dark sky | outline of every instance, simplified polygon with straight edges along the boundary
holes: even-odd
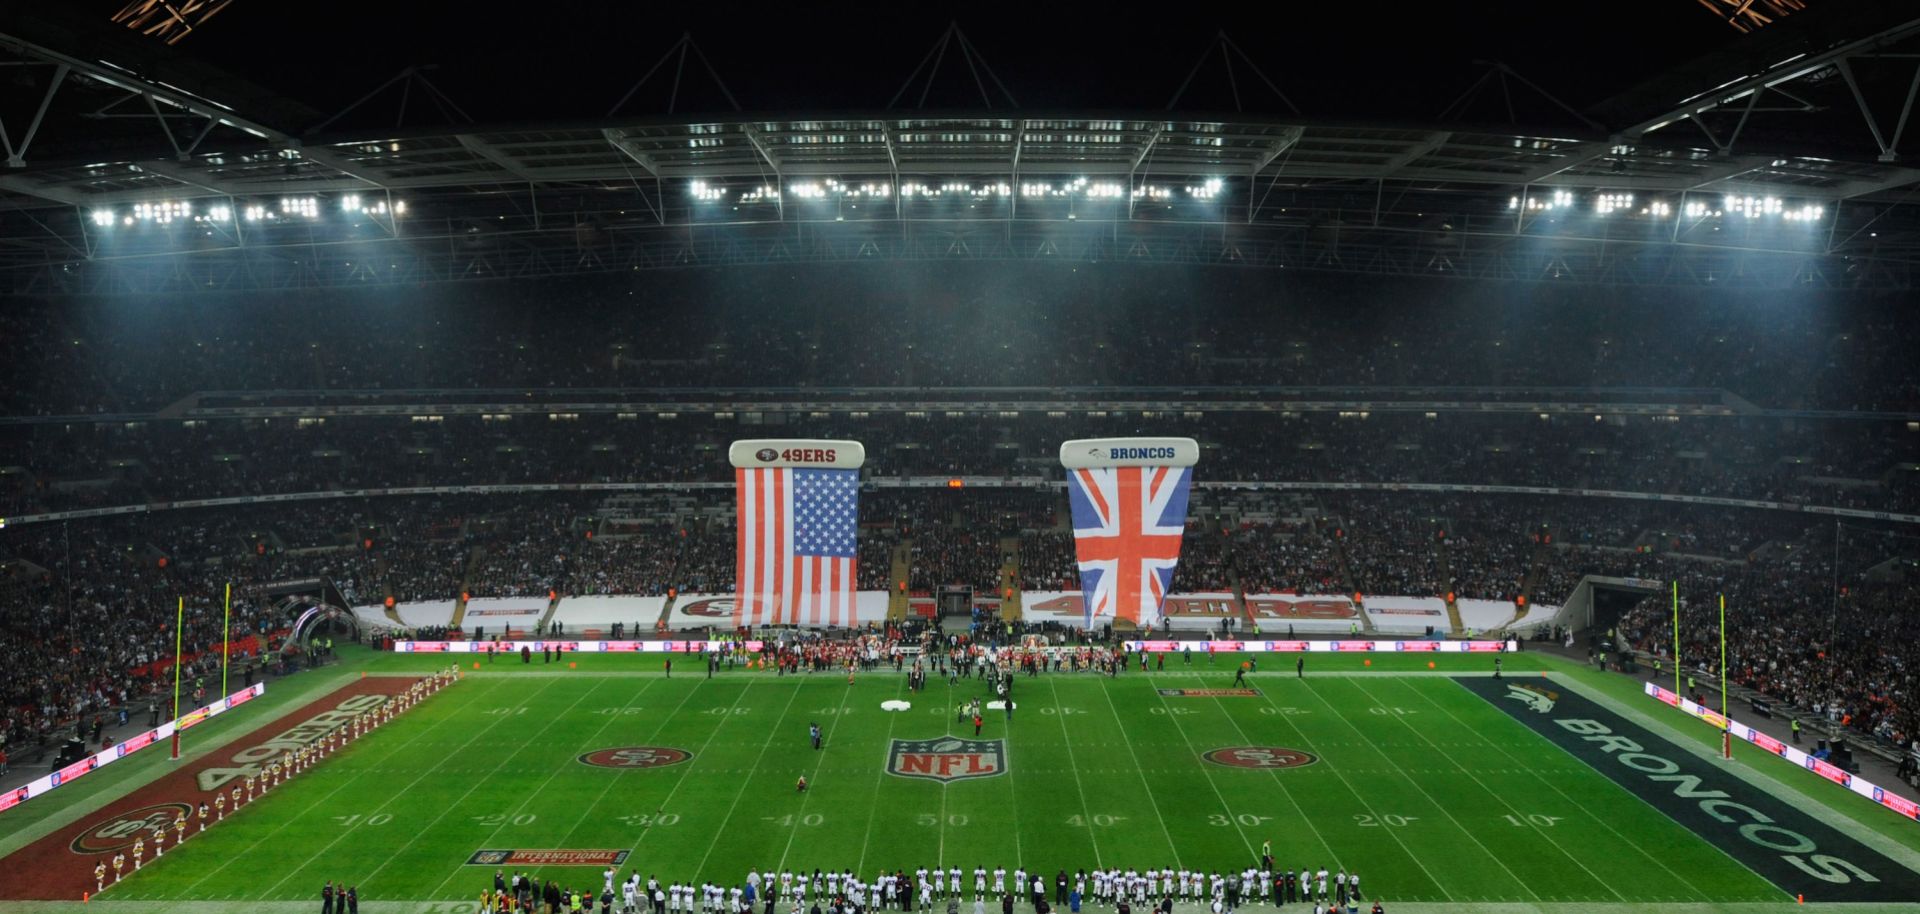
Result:
[[[1548,2],[1353,2],[1349,0],[1132,5],[1040,4],[1007,7],[931,4],[750,5],[729,3],[523,2],[400,0],[293,3],[282,0],[239,0],[179,47],[331,113],[409,64],[439,64],[431,79],[479,122],[537,122],[599,117],[683,31],[690,31],[745,109],[795,112],[882,108],[954,17],[1024,108],[1159,109],[1215,35],[1223,28],[1309,117],[1433,119],[1479,75],[1476,59],[1499,59],[1577,106],[1585,106],[1739,35],[1689,0],[1631,0],[1623,4]],[[978,106],[978,95],[962,61],[949,56],[928,107]],[[1216,54],[1182,108],[1231,110],[1223,72]],[[724,105],[703,75],[689,72],[680,110],[709,111]],[[1236,69],[1247,110],[1284,110],[1248,70]],[[628,110],[639,115],[664,112],[666,71]],[[1505,108],[1496,88],[1483,95],[1470,121],[1505,121]],[[1523,94],[1516,97],[1522,123],[1543,123],[1548,109]],[[362,113],[391,122],[396,98]],[[110,13],[122,0],[94,0]]]

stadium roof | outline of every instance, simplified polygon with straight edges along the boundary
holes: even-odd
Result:
[[[1847,17],[1802,15],[1583,112],[1547,128],[1211,113],[1002,110],[612,117],[577,123],[336,129],[332,118],[134,34],[80,28],[59,17],[22,19],[0,41],[17,64],[52,70],[31,121],[10,123],[9,169],[0,180],[0,265],[14,272],[13,291],[108,291],[118,284],[73,286],[59,277],[107,266],[123,279],[169,255],[210,266],[209,283],[283,284],[329,273],[323,248],[380,246],[396,272],[425,245],[511,235],[516,256],[631,241],[635,247],[581,261],[578,270],[688,264],[688,230],[704,230],[772,259],[800,245],[799,225],[855,255],[912,256],[873,232],[883,222],[905,240],[914,225],[977,239],[960,250],[981,257],[980,227],[1001,224],[1005,251],[1048,252],[1050,229],[1069,242],[1056,256],[1099,257],[1065,223],[1108,224],[1115,252],[1189,247],[1197,225],[1253,247],[1298,242],[1299,255],[1222,254],[1224,261],[1479,275],[1650,281],[1607,267],[1603,247],[1798,258],[1774,279],[1828,282],[1833,274],[1901,283],[1920,255],[1920,232],[1904,204],[1920,185],[1920,173],[1898,154],[1914,97],[1903,79],[1864,75],[1920,46],[1920,18],[1889,4],[1864,4]],[[1736,275],[1744,267],[1662,263],[1654,281]],[[418,70],[388,82],[458,111]],[[407,280],[473,278],[472,263],[436,262]],[[274,280],[247,279],[262,257],[307,264]],[[325,211],[374,227],[369,233],[314,226]],[[1842,139],[1835,118],[1874,138],[1869,155]],[[179,222],[170,235],[133,232]],[[1339,247],[1308,249],[1333,234]]]
[[[1146,114],[889,114],[859,116],[706,118],[389,133],[308,142],[275,131],[250,146],[237,144],[186,156],[51,165],[5,178],[6,203],[18,209],[38,205],[110,206],[209,195],[260,196],[411,190],[476,191],[527,185],[628,187],[638,178],[685,181],[955,177],[1017,181],[1023,175],[1196,179],[1416,181],[1431,189],[1554,187],[1662,192],[1731,192],[1826,200],[1864,197],[1920,183],[1920,170],[1905,165],[1759,152],[1723,155],[1708,147],[1563,132],[1550,134],[1408,125],[1366,125],[1221,116]]]

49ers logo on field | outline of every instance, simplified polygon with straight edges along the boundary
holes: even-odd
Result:
[[[1250,769],[1278,769],[1304,767],[1318,761],[1317,756],[1304,751],[1283,747],[1259,746],[1222,747],[1205,753],[1201,757],[1206,761],[1220,766]]]
[[[578,757],[578,761],[591,766],[619,769],[641,769],[665,767],[688,761],[692,755],[684,750],[667,747],[636,746],[609,748],[589,752]]]
[[[88,855],[104,854],[131,847],[138,840],[151,840],[156,830],[170,828],[178,816],[191,817],[194,811],[188,804],[173,802],[144,807],[118,815],[94,825],[73,839],[69,847],[75,854]]]

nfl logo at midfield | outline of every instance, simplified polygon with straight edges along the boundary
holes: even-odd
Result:
[[[1007,770],[1004,740],[985,740],[956,737],[939,737],[920,740],[896,739],[892,741],[887,764],[888,773],[902,777],[932,780],[944,783],[997,776]]]

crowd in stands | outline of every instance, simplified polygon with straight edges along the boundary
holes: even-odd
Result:
[[[1155,268],[1043,273],[954,266],[914,275],[791,267],[348,293],[12,302],[0,318],[12,354],[0,376],[0,517],[221,497],[247,497],[253,504],[0,527],[0,736],[29,741],[146,694],[170,645],[174,599],[187,598],[186,642],[205,665],[223,585],[236,583],[235,627],[267,637],[287,623],[247,589],[263,581],[320,575],[358,604],[515,595],[732,591],[736,550],[724,449],[732,439],[780,433],[867,441],[866,476],[1060,477],[1056,449],[1068,437],[1174,433],[1202,442],[1199,480],[1492,484],[1633,491],[1920,513],[1920,424],[1859,411],[1920,411],[1920,333],[1904,299],[1693,292],[1457,282],[1245,271],[1193,274]],[[1913,572],[1889,573],[1913,542],[1796,513],[1592,498],[1354,491],[1226,495],[1194,506],[1174,589],[1439,595],[1558,604],[1586,574],[1681,581],[1689,632],[1704,632],[1709,595],[1725,592],[1742,619],[1730,672],[1737,680],[1891,742],[1915,738],[1920,626],[1910,611]],[[887,588],[895,546],[907,545],[909,588],[962,584],[992,593],[1011,557],[1026,589],[1073,590],[1079,581],[1059,490],[974,488],[863,491],[860,585]],[[557,493],[325,498],[268,504],[260,496],[402,487],[636,482],[721,484],[658,496]],[[460,404],[701,403],[760,400],[819,403],[760,425],[720,408],[433,412]],[[421,405],[392,416],[248,418],[206,410]],[[1661,605],[1634,610],[1621,628],[1638,643],[1661,648]],[[1651,403],[1726,408],[1728,416],[1632,415],[1613,406]],[[1251,401],[1373,401],[1377,408],[1240,410]],[[1115,329],[1152,320],[1168,328],[1145,343]],[[949,403],[951,409],[858,408],[911,399]],[[1582,405],[1579,411],[1478,408],[1538,403]],[[1462,407],[1391,409],[1393,401],[1450,401]],[[1852,415],[1783,415],[1766,410],[1840,410]]]
[[[0,324],[16,351],[34,354],[0,368],[0,410],[25,415],[150,411],[199,391],[331,389],[778,386],[1346,385],[1464,385],[1724,388],[1764,407],[1905,410],[1920,408],[1920,371],[1911,364],[1917,334],[1897,293],[1835,301],[1831,295],[1692,290],[1679,302],[1669,289],[1467,282],[1270,271],[1193,272],[1124,266],[1076,271],[949,264],[912,272],[817,267],[705,270],[350,292],[20,302]],[[1110,329],[1157,319],[1172,309],[1182,318],[1141,348]]]
[[[1267,593],[1338,594],[1347,593],[1347,580],[1340,567],[1337,542],[1332,535],[1331,524],[1310,518],[1244,521],[1231,535],[1239,579],[1246,593]]]
[[[1019,556],[1022,589],[1034,591],[1069,591],[1078,589],[1080,585],[1074,540],[1070,529],[1059,528],[1038,531],[1022,538]]]
[[[804,430],[810,436],[854,438],[869,443],[867,478],[954,475],[949,446],[887,447],[888,443],[995,440],[990,462],[964,468],[969,476],[1062,478],[1056,450],[1066,438],[1179,432],[1203,443],[1198,480],[1490,484],[1617,490],[1777,501],[1920,513],[1920,432],[1891,421],[1695,417],[1669,422],[1643,416],[1596,422],[1587,414],[1568,415],[1377,412],[1363,418],[1328,413],[1274,414],[1220,410],[1178,420],[1044,415],[911,418],[898,412],[826,419]],[[320,424],[234,419],[166,421],[13,425],[0,433],[0,508],[8,515],[201,498],[422,486],[732,481],[723,450],[734,439],[760,433],[723,417],[588,414],[572,420],[524,414],[505,421],[469,415],[422,423],[403,417],[331,418]],[[979,505],[977,519],[996,531],[1050,525],[1055,506]],[[903,526],[953,519],[878,515]]]
[[[137,712],[171,677],[176,615],[182,613],[183,678],[192,698],[208,699],[206,676],[218,669],[226,582],[236,583],[230,626],[237,653],[255,662],[277,647],[277,637],[292,620],[273,617],[270,602],[252,595],[247,585],[274,575],[277,570],[249,550],[240,525],[225,517],[171,517],[154,524],[143,518],[96,521],[76,530],[51,528],[8,539],[0,551],[0,669],[0,749],[44,741],[126,706]],[[162,526],[179,549],[171,554],[155,548],[145,535]]]
[[[362,497],[212,509],[181,509],[0,529],[0,663],[32,673],[2,683],[10,738],[28,739],[143,695],[169,648],[173,600],[187,597],[189,650],[211,643],[223,584],[236,583],[236,626],[260,634],[284,627],[248,589],[253,583],[321,575],[359,604],[506,595],[730,592],[736,556],[728,492],[679,497],[675,506],[613,507],[619,496],[556,494]],[[1900,609],[1914,597],[1911,586],[1882,579],[1920,540],[1878,528],[1775,511],[1653,504],[1602,498],[1355,492],[1217,493],[1195,505],[1174,590],[1439,595],[1560,604],[1586,574],[1679,582],[1690,603],[1687,629],[1702,634],[1709,595],[1726,592],[1742,623],[1733,641],[1736,679],[1888,739],[1914,737],[1913,694],[1920,631]],[[915,591],[955,582],[994,592],[1003,560],[1000,536],[1016,539],[1022,588],[1072,591],[1079,583],[1060,490],[935,489],[866,491],[861,510],[862,587],[884,588],[895,543],[912,543],[910,585]],[[1665,604],[1657,599],[1622,625],[1630,637],[1659,648]],[[1832,557],[1836,534],[1844,547],[1837,577]]]
[[[1233,589],[1233,556],[1228,541],[1215,524],[1202,520],[1190,520],[1186,526],[1170,592],[1186,593],[1229,592]]]
[[[1562,561],[1600,573],[1679,581],[1681,600],[1680,664],[1686,669],[1719,674],[1719,596],[1727,601],[1727,670],[1731,681],[1828,719],[1834,726],[1905,748],[1920,740],[1920,624],[1910,609],[1920,597],[1920,580],[1913,577],[1912,542],[1887,541],[1882,532],[1841,529],[1788,544],[1770,544],[1767,554],[1750,561],[1662,560],[1660,554],[1570,555]],[[1671,600],[1663,594],[1648,598],[1623,617],[1619,631],[1630,645],[1674,660]],[[1904,574],[1886,574],[1887,553],[1906,556]]]

